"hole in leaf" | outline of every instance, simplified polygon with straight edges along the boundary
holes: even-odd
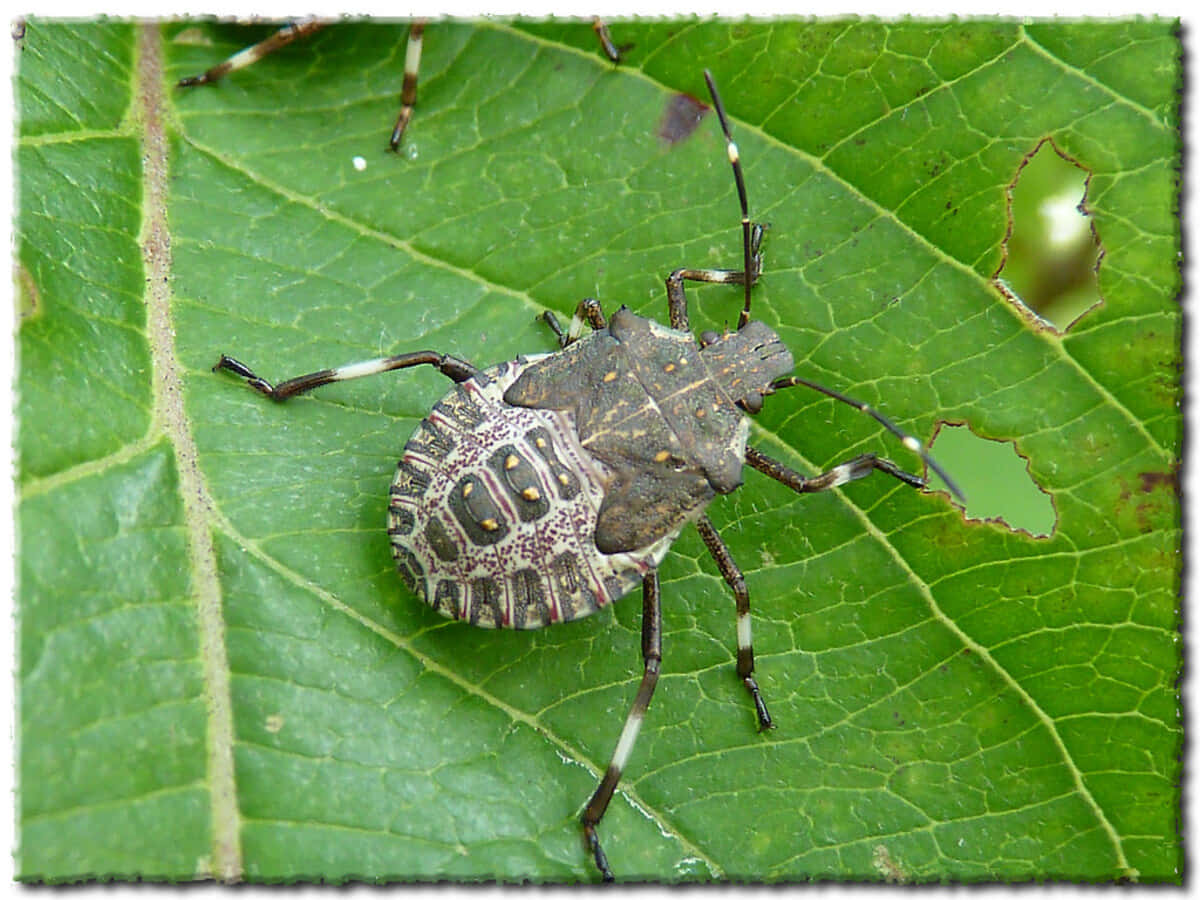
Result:
[[[1013,442],[992,440],[979,437],[966,426],[941,426],[931,446],[931,452],[968,497],[965,511],[968,518],[1000,522],[1015,530],[1023,530],[1036,537],[1047,537],[1054,531],[1056,516],[1051,497],[1031,478],[1027,460],[1020,456]],[[945,484],[935,473],[929,472],[930,488],[946,490]]]
[[[1023,160],[1008,191],[1009,231],[1004,244],[1004,258],[993,280],[1004,293],[1059,331],[1064,331],[1090,309],[1102,302],[1098,284],[1098,268],[1103,251],[1085,203],[1090,172],[1061,154],[1049,139],[1045,139]]]

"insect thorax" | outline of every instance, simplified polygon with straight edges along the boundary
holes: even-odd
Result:
[[[751,394],[765,391],[773,378],[792,369],[792,357],[777,336],[762,323],[754,321],[700,349],[691,334],[667,328],[622,308],[613,317],[608,327],[529,367],[503,396],[509,405],[562,410],[573,413],[580,444],[612,473],[598,517],[594,542],[603,553],[628,551],[654,543],[696,517],[717,493],[729,493],[741,484],[748,423],[737,401]]]

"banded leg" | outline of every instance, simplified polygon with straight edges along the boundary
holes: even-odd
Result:
[[[774,727],[754,675],[754,660],[749,595],[743,575],[717,531],[706,515],[702,515],[696,523],[703,542],[717,565],[719,571],[734,595],[737,615],[737,672],[750,694],[754,704],[760,732]]]
[[[826,491],[851,481],[863,478],[875,471],[883,472],[914,488],[923,489],[928,483],[922,478],[901,469],[890,461],[871,453],[863,454],[811,478],[807,478],[789,467],[751,447],[747,447],[745,458],[748,465],[799,493]]]
[[[417,85],[425,21],[414,21],[411,25],[406,45],[405,62],[401,94],[401,107],[389,141],[389,146],[392,151],[397,151],[405,131],[411,119],[416,101]]]
[[[633,45],[624,45],[617,47],[612,40],[609,30],[605,22],[598,17],[593,17],[592,27],[598,39],[602,51],[612,63],[619,63],[623,52],[629,49]]]
[[[578,305],[566,332],[552,311],[548,310],[543,313],[541,317],[551,329],[555,335],[561,348],[565,348],[580,338],[584,321],[594,330],[602,330],[608,326],[602,309],[598,301],[592,298],[585,298]]]
[[[314,18],[286,24],[269,37],[258,43],[239,51],[228,58],[198,75],[182,78],[177,83],[176,87],[189,87],[212,83],[233,72],[246,67],[300,38],[310,35],[326,25],[326,22]]]
[[[643,677],[606,772],[584,811],[582,821],[586,841],[604,881],[614,881],[613,874],[601,846],[596,829],[609,804],[635,742],[658,679],[661,663],[661,648],[662,626],[659,581],[657,571],[653,571],[643,578],[642,652],[644,669]]]
[[[273,400],[282,401],[324,385],[420,365],[430,365],[456,382],[462,382],[478,374],[478,370],[469,363],[452,356],[431,351],[420,351],[351,364],[332,369],[326,369],[289,379],[276,386],[259,376],[246,365],[232,358],[222,354],[212,371],[227,370],[246,380],[249,386]]]
[[[690,281],[713,284],[744,284],[746,280],[743,270],[678,268],[666,278],[669,316],[672,328],[682,331],[690,331],[687,301],[683,281]],[[762,254],[760,249],[765,227],[757,223],[752,223],[750,235],[749,253],[751,272],[750,287],[757,283],[762,271]]]

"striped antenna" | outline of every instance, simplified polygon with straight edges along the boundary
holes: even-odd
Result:
[[[706,69],[703,74],[727,142],[727,153],[735,178],[742,217],[744,261],[744,306],[739,317],[738,326],[739,330],[750,321],[752,274],[752,224],[749,217],[747,195],[737,146],[732,137],[731,128],[713,78],[710,71]]]
[[[839,392],[798,376],[788,376],[773,381],[768,392],[792,386],[804,386],[850,406],[870,416],[900,440],[906,448],[918,454],[929,468],[941,478],[954,496],[962,503],[966,503],[966,497],[951,477],[933,458],[918,439],[901,429],[872,407]]]

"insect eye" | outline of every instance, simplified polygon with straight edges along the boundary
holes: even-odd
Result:
[[[758,392],[752,392],[737,402],[747,412],[751,414],[756,414],[761,411],[763,404],[763,395]]]
[[[699,339],[701,347],[705,347],[715,343],[721,338],[715,331],[707,330],[700,334]]]

